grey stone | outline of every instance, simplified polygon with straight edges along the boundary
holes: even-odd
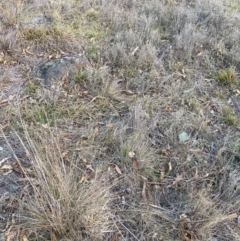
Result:
[[[60,80],[68,75],[69,79],[69,82],[71,82],[73,78],[74,74],[75,71],[84,67],[88,65],[89,63],[88,59],[85,56],[81,55],[74,55],[72,56],[67,56],[59,59],[55,59],[47,61],[39,65],[36,70],[36,75],[41,84],[42,84],[49,87],[56,83],[56,82]]]

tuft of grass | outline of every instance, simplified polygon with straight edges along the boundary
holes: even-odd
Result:
[[[58,39],[62,37],[62,35],[61,30],[56,27],[36,27],[34,28],[27,28],[22,31],[23,38],[29,41],[35,40],[47,37],[47,36],[51,36],[56,39]]]
[[[87,77],[87,75],[85,71],[81,69],[80,69],[76,71],[75,74],[74,79],[75,83],[80,83],[86,81]]]
[[[1,22],[7,27],[12,27],[18,23],[19,23],[19,20],[23,12],[23,6],[22,1],[17,1],[11,0],[9,1],[1,1],[0,4],[0,9],[2,13]]]
[[[223,107],[223,119],[225,123],[226,124],[230,126],[236,127],[238,123],[238,119],[236,115],[229,107],[225,107],[224,109]]]
[[[98,63],[100,59],[100,53],[99,48],[95,45],[91,45],[89,48],[87,53],[88,57],[92,59],[95,63]]]
[[[95,20],[99,17],[99,11],[95,10],[94,8],[91,8],[85,12],[85,16],[88,18]]]
[[[215,79],[220,83],[224,85],[230,86],[232,85],[236,85],[237,83],[237,75],[235,70],[233,69],[235,68],[230,67],[229,68],[223,69],[217,72],[215,76]]]
[[[25,135],[25,141],[24,147],[29,156],[33,168],[33,172],[36,179],[35,182],[28,174],[27,177],[31,187],[26,194],[25,198],[20,202],[21,209],[19,214],[20,222],[19,226],[25,230],[25,235],[31,240],[48,240],[54,236],[57,240],[93,240],[97,240],[102,239],[103,235],[111,230],[109,223],[111,213],[109,209],[109,204],[111,200],[110,187],[107,183],[106,175],[102,176],[101,172],[94,171],[93,167],[88,168],[81,158],[74,158],[76,153],[61,148],[62,144],[58,136],[50,130],[41,130],[37,133],[31,136],[24,127]],[[87,154],[85,150],[83,155]]]
[[[25,93],[28,94],[35,94],[37,91],[39,87],[39,82],[36,80],[32,80],[28,82],[25,87]]]
[[[66,105],[63,103],[59,104],[49,103],[41,103],[43,104],[33,105],[31,106],[29,111],[25,112],[22,113],[22,117],[26,122],[38,125],[44,124],[48,122],[51,127],[57,119],[58,120],[59,120],[61,116],[66,116],[64,117],[69,118],[76,114],[82,107],[81,105],[76,105],[68,103],[70,105]]]

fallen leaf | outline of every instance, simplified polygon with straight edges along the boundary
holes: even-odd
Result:
[[[115,167],[115,168],[118,173],[118,174],[122,175],[122,173],[120,169],[116,164]]]
[[[227,215],[227,219],[238,218],[238,214],[236,213],[231,214]]]
[[[182,215],[181,213],[179,217],[181,220],[186,219],[188,218],[186,214],[184,212]]]
[[[168,164],[168,172],[171,172],[172,170],[172,165],[170,161]]]
[[[25,48],[25,53],[26,53],[32,56],[35,54],[29,51],[28,52],[28,47],[26,50]]]
[[[128,95],[134,95],[135,93],[129,90],[121,90],[121,93]]]
[[[79,184],[81,184],[85,181],[86,177],[84,176],[82,176],[79,182]]]
[[[134,152],[129,152],[128,154],[132,161],[132,163],[134,170],[136,170],[137,172],[138,168],[138,162]]]
[[[204,55],[202,54],[205,52],[201,51],[197,54],[197,57],[202,56],[200,55]]]
[[[1,100],[0,104],[3,104],[9,101],[6,99],[2,100]]]
[[[137,175],[140,176],[143,180],[148,181],[148,178],[145,177],[139,174]]]
[[[144,181],[143,186],[142,193],[142,197],[145,203],[147,203],[146,189],[146,181]]]
[[[133,57],[139,48],[139,46],[137,46],[133,51],[131,54]]]
[[[23,241],[25,236],[25,230],[23,228],[20,232],[19,239],[21,241]]]
[[[13,171],[14,170],[10,170],[8,171],[3,173],[3,176],[7,176],[7,175],[12,173]]]
[[[12,170],[13,169],[12,165],[6,164],[5,164],[1,166],[0,169],[3,170]]]
[[[51,241],[57,241],[57,238],[53,230],[51,230]]]
[[[89,145],[88,144],[87,140],[81,140],[80,144],[81,142],[81,144],[87,146],[85,145]]]
[[[194,178],[198,179],[197,178],[199,177],[198,172],[198,168],[196,167]]]
[[[240,95],[240,90],[236,89],[235,91],[234,89],[234,93],[237,93],[235,94]]]
[[[92,166],[93,165],[86,165],[87,168],[91,170],[91,171],[95,173],[95,171]]]
[[[49,127],[49,125],[47,124],[42,124],[42,126],[44,129],[48,129]]]
[[[132,159],[133,168],[137,171],[138,171],[138,164],[137,159],[138,158],[134,157]]]
[[[107,126],[105,127],[109,128],[113,128],[114,127],[114,123],[109,123],[105,125]]]
[[[159,233],[154,233],[152,237],[153,239],[157,238],[158,234]],[[160,239],[159,238],[159,240],[160,240]]]
[[[9,101],[13,100],[15,97],[15,95],[10,95],[8,98]]]
[[[164,111],[167,112],[173,112],[173,109],[170,107],[166,106],[165,108],[164,106]]]
[[[90,102],[91,103],[95,101],[97,99],[107,99],[105,97],[101,96],[96,96],[93,98],[92,99]]]
[[[63,158],[65,158],[67,156],[68,152],[66,151],[62,153],[61,156]]]
[[[190,148],[189,151],[190,152],[196,153],[197,152],[201,152],[201,149],[196,149]]]
[[[176,185],[179,181],[183,180],[183,175],[182,174],[178,174],[177,172],[177,175],[174,181],[173,180],[173,185]]]
[[[185,141],[189,140],[189,135],[185,132],[183,132],[179,134],[179,141],[181,142],[185,142]]]
[[[0,162],[0,168],[1,166],[2,164],[3,166],[3,163],[7,161],[9,158],[3,158]],[[4,150],[3,149],[2,147],[2,150],[0,146],[0,151]]]
[[[94,130],[94,135],[98,135],[99,131],[99,129],[97,125]]]
[[[22,241],[29,241],[27,237],[24,235]]]
[[[164,168],[163,168],[160,173],[160,180],[161,182],[164,178],[165,174]]]
[[[161,153],[166,156],[169,156],[169,151],[165,149],[164,149],[160,151],[162,152]]]

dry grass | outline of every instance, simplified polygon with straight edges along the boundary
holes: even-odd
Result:
[[[30,240],[107,240],[111,241],[134,240],[171,240],[188,241],[193,240],[216,241],[239,240],[240,234],[237,219],[239,215],[239,153],[240,149],[239,132],[239,119],[240,103],[236,102],[239,94],[239,82],[238,77],[240,69],[239,41],[240,33],[237,26],[240,16],[237,11],[239,1],[228,2],[208,1],[168,1],[148,0],[132,1],[128,0],[104,1],[33,1],[29,3],[21,2],[14,7],[7,6],[5,2],[0,1],[4,16],[1,22],[1,31],[5,33],[0,39],[3,55],[1,84],[4,88],[1,92],[3,103],[0,107],[0,118],[5,133],[10,134],[13,127],[27,154],[26,158],[31,164],[31,169],[22,168],[28,184],[24,194],[15,197],[21,207],[15,215],[18,221],[13,223]],[[84,53],[89,59],[92,66],[76,71],[73,84],[62,78],[55,89],[48,89],[38,83],[31,75],[37,64],[45,60],[59,57],[73,53]],[[50,25],[33,28],[17,28],[20,22],[42,15],[44,11],[55,19]],[[22,89],[10,92],[13,83],[7,80],[22,80]],[[183,133],[188,136],[186,141],[180,140]],[[16,155],[16,159],[21,163],[21,159]],[[21,77],[16,76],[16,71]]]
[[[83,156],[79,150],[77,156],[69,147],[64,148],[64,152],[61,149],[62,142],[59,135],[55,133],[44,130],[34,133],[34,137],[30,137],[26,129],[24,137],[21,141],[31,164],[31,168],[24,171],[26,177],[29,182],[30,188],[26,189],[20,201],[20,209],[17,218],[19,221],[19,228],[23,229],[25,235],[30,240],[53,240],[54,236],[58,240],[101,240],[106,232],[111,232],[111,225],[110,221],[111,213],[109,208],[112,198],[110,191],[113,185],[110,184],[107,176],[99,169],[87,164],[87,160],[82,157],[87,155],[91,156],[93,151],[89,149],[89,154],[85,149]],[[17,158],[19,163],[22,162]]]

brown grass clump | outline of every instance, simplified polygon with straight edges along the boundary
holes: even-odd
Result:
[[[60,145],[60,140],[52,133],[46,130],[38,133],[33,140],[26,131],[25,136],[27,143],[24,147],[29,157],[32,167],[31,174],[26,174],[30,187],[25,193],[24,197],[20,203],[21,208],[19,213],[20,227],[25,231],[25,235],[30,239],[45,240],[55,236],[57,240],[101,240],[104,234],[111,231],[109,224],[111,213],[109,209],[109,204],[111,201],[110,187],[107,181],[107,177],[98,172],[90,166],[83,169],[84,164],[80,158],[81,154],[77,159],[73,154],[68,154],[68,151],[62,152]]]

